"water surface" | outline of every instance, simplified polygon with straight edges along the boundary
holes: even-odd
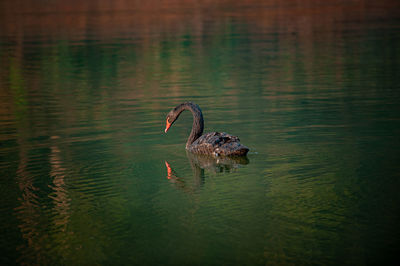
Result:
[[[172,3],[137,5],[123,1],[86,3],[81,2],[44,4],[40,1],[26,1],[26,4],[2,3],[0,25],[0,185],[2,196],[0,212],[2,264],[57,264],[61,265],[128,264],[359,264],[392,263],[399,251],[400,124],[399,57],[400,38],[398,4],[395,0],[372,3],[365,1],[306,1],[301,4],[259,3],[255,1],[194,4],[190,1],[176,1]],[[245,161],[214,160],[187,154],[184,147],[192,122],[191,113],[183,113],[168,133],[164,134],[165,116],[172,107],[189,99],[200,105],[205,116],[205,131],[224,131],[238,136],[251,150]]]

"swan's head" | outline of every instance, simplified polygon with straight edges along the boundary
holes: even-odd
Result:
[[[196,115],[200,115],[201,119],[202,118],[201,109],[195,104],[191,102],[185,102],[181,104],[172,109],[167,115],[166,118],[166,124],[165,133],[167,133],[167,132],[172,125],[178,118],[181,113],[185,110],[189,110],[195,115],[194,111],[198,112],[199,114],[196,113]]]
[[[179,112],[178,114],[176,108],[175,108],[173,109],[167,114],[166,119],[166,124],[165,133],[167,133],[167,132],[173,123],[175,122],[179,115]]]

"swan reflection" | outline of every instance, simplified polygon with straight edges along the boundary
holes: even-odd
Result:
[[[194,184],[194,189],[198,188],[204,184],[204,172],[206,171],[212,173],[230,173],[235,171],[242,166],[249,164],[249,160],[247,156],[233,157],[217,157],[209,155],[196,154],[186,151],[186,154],[190,164],[193,172]],[[167,179],[172,183],[176,184],[177,186],[186,190],[188,189],[186,181],[185,183],[185,178],[179,176],[174,170],[169,162],[165,161],[165,163],[167,170]]]
[[[194,167],[198,167],[209,171],[214,173],[225,172],[231,172],[239,168],[243,165],[247,165],[249,162],[247,156],[225,157],[215,156],[209,155],[195,154],[190,152],[186,152],[188,158],[193,168]]]

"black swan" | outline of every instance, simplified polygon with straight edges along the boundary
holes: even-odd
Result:
[[[166,123],[165,134],[171,126],[178,118],[182,111],[187,110],[191,111],[193,115],[193,124],[191,132],[186,144],[186,149],[191,152],[199,154],[206,154],[218,156],[245,156],[250,149],[241,144],[239,138],[226,133],[212,132],[202,135],[204,127],[204,122],[202,112],[200,108],[197,104],[190,102],[185,102],[172,109],[168,114],[166,118]]]

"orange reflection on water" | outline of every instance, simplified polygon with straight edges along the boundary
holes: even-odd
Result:
[[[170,165],[166,160],[165,163],[165,164],[167,168],[167,179],[172,179],[177,177],[173,174],[173,171]]]
[[[54,224],[62,226],[62,231],[66,231],[66,227],[68,223],[70,215],[69,213],[70,207],[70,199],[68,196],[68,192],[65,186],[65,173],[66,169],[62,165],[62,160],[60,154],[60,150],[55,143],[51,148],[50,159],[51,169],[50,174],[53,178],[53,185],[49,185],[55,192],[48,196],[53,200],[54,205],[53,210],[54,215],[55,213],[55,219]],[[58,136],[53,136],[52,139],[58,139]]]
[[[50,262],[49,255],[60,252],[68,247],[68,238],[65,234],[70,217],[70,200],[65,184],[66,170],[63,166],[63,162],[57,142],[58,137],[51,137],[51,141],[49,157],[50,168],[50,176],[53,177],[53,185],[48,186],[54,191],[47,195],[51,200],[52,209],[49,209],[48,202],[38,195],[44,191],[35,186],[32,178],[32,174],[27,167],[31,159],[27,155],[29,152],[29,147],[20,142],[20,161],[17,173],[17,181],[22,195],[18,199],[20,205],[14,209],[15,214],[20,221],[18,227],[20,230],[22,237],[26,242],[16,248],[20,252],[20,256],[17,261],[20,264],[29,264],[33,263],[40,264],[47,264]]]
[[[27,241],[23,244],[15,248],[20,251],[21,255],[17,262],[23,265],[25,261],[32,261],[32,256],[37,264],[41,264],[45,263],[45,256],[43,256],[41,251],[44,243],[48,237],[47,234],[43,234],[41,230],[40,230],[43,225],[41,222],[41,207],[38,200],[39,198],[37,194],[40,190],[34,184],[34,180],[28,168],[29,159],[28,154],[29,151],[28,146],[24,141],[20,139],[19,144],[20,150],[19,154],[20,158],[18,168],[16,175],[16,180],[22,195],[18,199],[20,205],[14,209],[16,217],[20,220],[18,227],[20,230],[22,237]]]

